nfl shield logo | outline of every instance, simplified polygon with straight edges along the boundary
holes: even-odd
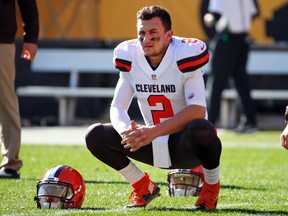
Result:
[[[156,80],[157,78],[156,74],[152,74],[151,76],[152,80]]]

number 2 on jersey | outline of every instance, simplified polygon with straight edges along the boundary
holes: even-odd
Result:
[[[151,110],[153,121],[155,125],[161,122],[160,119],[165,118],[169,118],[174,116],[174,111],[173,113],[172,105],[170,101],[166,96],[162,95],[152,95],[148,97],[148,102],[151,107],[155,106],[158,104],[162,104],[163,109],[159,110]]]

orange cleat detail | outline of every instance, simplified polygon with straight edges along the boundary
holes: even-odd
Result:
[[[129,198],[131,201],[131,203],[130,204],[125,206],[125,208],[145,207],[155,198],[158,196],[160,196],[160,188],[150,180],[149,176],[146,172],[145,175],[145,176],[137,182],[136,183],[132,185],[134,189],[131,193]]]
[[[200,196],[197,201],[193,209],[196,210],[203,210],[207,211],[212,210],[216,210],[220,188],[220,180],[218,183],[211,185],[210,185],[205,182],[204,183],[203,188],[201,192]]]

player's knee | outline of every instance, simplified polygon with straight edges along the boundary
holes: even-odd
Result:
[[[194,131],[195,130],[210,130],[215,132],[214,129],[214,127],[212,123],[206,119],[198,118],[199,119],[195,119],[191,121],[188,125],[189,128]]]
[[[189,143],[204,145],[208,145],[213,144],[213,142],[217,136],[216,133],[214,126],[207,120],[205,119],[196,119],[194,120],[193,120],[189,123],[187,128],[189,136],[191,140],[191,142]]]
[[[103,137],[104,131],[104,126],[100,123],[96,123],[91,125],[90,125],[87,130],[85,137],[85,140],[87,148],[92,152],[94,152],[99,146],[101,138],[101,134]]]

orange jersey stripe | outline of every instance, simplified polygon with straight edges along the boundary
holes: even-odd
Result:
[[[208,62],[210,54],[208,51],[207,54],[203,57],[199,59],[190,61],[185,63],[183,63],[179,65],[178,66],[179,70],[184,70],[188,68],[196,68],[193,70],[195,70],[203,66],[204,63]],[[197,67],[198,66],[200,67]]]

